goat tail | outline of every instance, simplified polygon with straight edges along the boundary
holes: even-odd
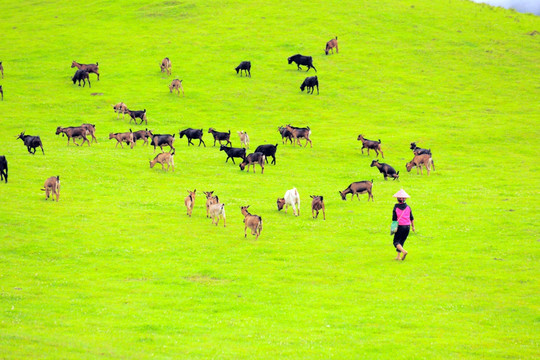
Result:
[[[434,162],[431,156],[430,159],[430,160],[433,170],[435,170],[435,167]]]
[[[262,229],[263,221],[262,223],[262,219],[259,215],[259,221],[258,230],[259,234],[261,233]]]
[[[380,145],[382,143],[380,139],[378,141]]]

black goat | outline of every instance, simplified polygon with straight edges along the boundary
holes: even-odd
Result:
[[[249,61],[243,61],[235,68],[237,75],[240,71],[240,75],[242,76],[242,71],[245,71],[247,76],[251,77],[250,71],[251,67],[251,62]]]
[[[394,168],[389,165],[385,163],[379,163],[378,160],[373,160],[370,166],[375,167],[376,166],[383,175],[385,180],[387,180],[387,177],[392,177],[394,181],[395,180],[399,178],[399,170],[397,173]]]
[[[131,116],[130,124],[132,120],[133,121],[137,124],[136,121],[138,120],[136,120],[138,117],[141,121],[139,125],[143,123],[143,120],[147,125],[146,109],[145,109],[141,111],[134,111],[127,109],[126,108],[126,113],[127,113]]]
[[[298,70],[302,70],[301,69],[300,65],[306,66],[309,68],[305,71],[309,71],[310,68],[312,68],[317,72],[316,68],[313,65],[311,56],[304,56],[300,54],[296,54],[288,58],[288,64],[290,64],[293,62],[297,63]]]
[[[224,132],[220,132],[216,131],[212,128],[209,128],[208,133],[210,133],[213,135],[214,139],[214,146],[216,145],[216,141],[220,141],[219,142],[222,146],[221,141],[226,141],[226,144],[224,145],[232,145],[231,141],[230,140],[230,131],[229,129],[228,133]]]
[[[194,145],[192,142],[193,139],[198,139],[199,141],[199,145],[200,147],[201,143],[206,147],[205,143],[202,139],[203,133],[203,129],[195,129],[189,128],[179,132],[180,138],[181,138],[185,135],[188,141],[188,146],[191,145],[189,144]]]
[[[410,145],[410,149],[412,150],[415,155],[421,155],[426,154],[431,155],[431,149],[425,149],[418,147],[417,147],[415,142],[412,142]]]
[[[36,150],[37,147],[41,147],[43,155],[45,153],[44,152],[41,140],[39,136],[37,136],[25,135],[23,131],[17,138],[22,140],[27,148],[29,153],[31,154],[35,154]],[[30,150],[33,149],[33,152]]]
[[[237,148],[229,147],[222,145],[220,147],[220,151],[224,151],[227,155],[227,157],[226,161],[227,163],[229,158],[232,159],[233,163],[235,164],[234,158],[237,157],[237,158],[241,158],[244,160],[246,156],[246,149],[244,148]]]
[[[291,132],[285,127],[280,126],[279,128],[278,126],[278,131],[279,131],[282,137],[282,143],[285,144],[285,141],[288,139],[292,145],[293,141],[293,139],[292,141],[293,136]]]
[[[163,151],[162,145],[163,146],[169,146],[172,151],[173,155],[175,149],[173,145],[174,139],[175,134],[171,135],[167,134],[154,134],[150,133],[151,135],[151,143],[154,147],[154,153],[157,147],[159,146],[162,151]]]
[[[72,79],[74,85],[78,80],[78,85],[81,86],[80,83],[82,79],[83,83],[83,88],[85,85],[85,80],[88,80],[89,86],[90,88],[91,86],[91,84],[89,79],[89,75],[88,71],[84,70],[80,69],[82,70],[77,70]]]
[[[8,164],[6,159],[5,156],[0,156],[0,181],[4,179],[6,184],[8,180]]]
[[[259,152],[264,154],[265,156],[266,163],[268,163],[268,156],[271,156],[273,159],[271,163],[275,165],[276,164],[276,160],[275,156],[278,144],[274,145],[270,144],[264,144],[266,145],[261,145],[256,148],[255,152]]]
[[[312,76],[314,77],[307,77],[304,81],[300,87],[302,93],[307,86],[307,93],[310,94],[310,90],[311,90],[311,94],[313,94],[315,86],[317,87],[318,95],[319,93],[319,85],[317,76]]]

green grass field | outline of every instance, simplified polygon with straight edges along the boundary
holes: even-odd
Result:
[[[528,35],[540,29],[539,17],[460,0],[386,0],[271,3],[260,1],[103,1],[74,3],[0,0],[0,59],[4,67],[4,100],[0,102],[0,151],[9,161],[9,182],[0,186],[0,359],[530,359],[540,357],[540,237],[534,227],[539,218],[540,35]],[[149,168],[148,161],[155,156],[151,147],[117,148],[107,134],[145,128],[117,118],[111,106],[121,100],[134,110],[148,109],[148,128],[157,133],[176,133],[175,173]],[[214,146],[208,128],[232,132],[233,146],[240,146],[236,132],[244,129],[251,137],[251,150],[262,143],[278,144],[277,165],[266,165],[264,174],[243,172]],[[409,193],[417,231],[407,239],[408,260],[397,263],[389,231],[395,192],[402,188]],[[386,181],[370,163],[376,156],[361,153],[358,135],[381,140],[386,162],[400,171],[400,181]],[[298,88],[308,73],[298,71],[286,59],[296,53],[313,56],[320,84],[320,95],[307,95]],[[55,133],[56,126],[77,126],[83,123],[96,124],[99,143],[77,148]],[[436,170],[428,177],[406,172],[405,163],[412,159],[409,142],[432,149]],[[311,127],[314,148],[283,145],[277,126],[288,124]],[[213,190],[226,205],[227,227],[212,225],[206,214],[203,192]],[[374,202],[341,199],[338,193],[354,181],[374,179]],[[70,62],[99,63],[101,79],[90,73],[91,88],[72,85]],[[277,211],[275,200],[294,186],[302,198],[300,217]],[[263,231],[258,241],[243,235],[242,204],[263,218]],[[59,203],[48,201],[40,189],[47,177],[60,175],[62,185]],[[189,147],[177,132],[188,127],[204,129],[207,147]],[[21,132],[41,136],[46,153],[30,155],[17,136]],[[309,196],[324,195],[327,220],[311,218]],[[187,217],[183,199],[189,190],[198,189],[192,218]],[[243,59],[252,61],[252,78],[237,76],[234,69]],[[340,54],[324,55],[325,42],[338,35]],[[169,93],[168,85],[175,78],[183,79],[184,97]],[[172,76],[161,74],[159,66],[165,55],[172,60]]]

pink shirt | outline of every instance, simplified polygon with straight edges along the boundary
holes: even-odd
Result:
[[[405,210],[402,210],[398,208],[395,209],[398,220],[398,225],[411,225],[411,221],[410,217],[411,213],[411,209],[408,205]]]

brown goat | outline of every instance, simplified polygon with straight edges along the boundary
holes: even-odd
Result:
[[[148,145],[149,144],[148,139],[152,137],[152,133],[150,132],[153,130],[144,129],[146,130],[141,130],[134,132],[133,133],[133,139],[136,146],[136,141],[141,139],[144,141],[143,146],[144,144]],[[130,128],[130,132],[132,131]]]
[[[4,69],[1,61],[0,63],[0,71],[2,76],[2,80],[4,77]]]
[[[117,143],[115,147],[115,149],[119,143],[123,149],[123,145],[122,142],[126,142],[128,146],[130,145],[132,149],[134,145],[134,140],[132,132],[126,132],[124,133],[110,133],[109,136],[109,140],[113,138],[117,140]]]
[[[95,136],[95,125],[93,124],[86,124],[86,123],[81,125],[82,128],[86,129],[87,132],[86,135],[91,135],[92,137],[92,142],[94,142],[94,140],[97,144],[97,139]]]
[[[211,205],[216,204],[219,202],[218,196],[215,196],[213,195],[214,191],[209,191],[211,192],[204,192],[204,193],[206,196],[206,206],[207,218],[209,218],[209,209]]]
[[[311,147],[312,147],[312,142],[310,139],[311,131],[309,127],[303,128],[294,127],[290,125],[286,125],[286,129],[291,133],[294,140],[295,145],[296,145],[296,141],[301,147],[300,138],[305,138],[306,142],[304,147],[306,147],[308,142],[309,142]]]
[[[153,168],[156,163],[160,163],[162,166],[162,170],[165,170],[164,165],[167,164],[167,172],[169,169],[169,167],[172,167],[172,171],[174,172],[174,151],[171,153],[161,153],[156,156],[153,160],[149,161],[150,165],[150,168]]]
[[[337,36],[334,38],[327,42],[325,51],[326,55],[328,55],[330,50],[332,50],[332,54],[333,54],[333,50],[334,46],[336,49],[336,53],[338,53],[338,47]]]
[[[417,168],[417,175],[420,169],[420,174],[422,174],[423,176],[422,165],[426,166],[427,172],[428,177],[431,169],[431,166],[433,166],[433,170],[435,170],[433,159],[431,154],[423,154],[421,155],[415,155],[413,159],[409,162],[406,165],[407,170],[409,173],[411,169],[416,166]]]
[[[192,191],[188,190],[189,195],[185,198],[185,205],[187,209],[187,215],[192,216],[192,212],[193,210],[196,193],[196,189],[193,190],[195,191]]]
[[[124,119],[126,113],[128,113],[128,109],[126,105],[122,102],[120,102],[113,106],[114,112],[118,113],[117,114],[117,121],[119,116],[121,114],[122,114]]]
[[[323,220],[325,220],[325,206],[323,200],[323,196],[319,196],[311,195],[310,197],[313,199],[311,204],[312,208],[312,216],[313,218],[317,218],[319,214],[319,211],[322,210],[323,214]]]
[[[82,144],[83,146],[86,141],[90,147],[90,143],[86,136],[87,132],[86,128],[80,127],[68,127],[64,128],[59,126],[56,131],[56,135],[62,134],[61,133],[66,135],[68,139],[68,143],[67,143],[69,146],[70,139],[73,139],[73,143],[78,146],[80,145],[75,142],[76,137],[77,138],[82,138],[83,140]]]
[[[185,95],[182,85],[182,80],[176,79],[175,78],[169,86],[170,91],[172,94],[173,90],[176,90],[179,96],[180,89],[182,92],[184,97]]]
[[[372,193],[373,180],[369,181],[364,181],[354,182],[349,185],[348,188],[343,191],[338,191],[342,198],[342,200],[346,200],[346,195],[352,193],[351,200],[353,200],[355,193],[359,201],[359,194],[363,194],[367,192],[368,194],[368,202],[370,198],[374,201]]]
[[[54,200],[54,195],[56,195],[56,200],[58,203],[59,197],[60,187],[60,183],[59,176],[54,176],[49,178],[45,181],[44,186],[41,190],[46,192],[46,199],[47,201],[51,193],[53,196],[53,202]]]
[[[384,159],[384,155],[382,151],[380,146],[381,142],[379,138],[379,141],[375,141],[369,140],[364,138],[362,134],[360,134],[357,139],[357,140],[362,141],[363,146],[362,147],[362,153],[363,155],[363,149],[367,147],[367,152],[369,156],[369,150],[371,149],[375,151],[378,158],[379,150]]]
[[[72,61],[72,63],[71,68],[76,67],[80,70],[84,70],[88,72],[89,73],[94,73],[97,75],[97,79],[99,82],[99,72],[98,63],[94,64],[82,64],[75,62],[77,61]]]
[[[255,164],[257,163],[260,165],[262,169],[261,174],[263,174],[264,170],[265,155],[263,153],[259,152],[254,152],[256,153],[249,154],[239,166],[242,172],[245,168],[247,164],[247,172],[249,172],[249,166],[253,165],[253,171],[255,174]]]
[[[0,85],[0,92],[2,100],[3,102],[3,94],[4,96],[3,92],[2,85]]]
[[[256,236],[255,240],[257,240],[262,230],[262,219],[260,216],[256,215],[250,214],[247,209],[248,209],[250,205],[246,206],[241,206],[241,212],[244,216],[245,232],[245,237],[247,237],[247,230],[248,226],[251,230],[252,234]]]
[[[162,60],[161,67],[161,71],[162,73],[165,72],[168,74],[166,75],[171,75],[171,62],[169,58],[167,57],[166,57]]]
[[[215,203],[217,204],[212,204],[209,208],[210,216],[212,219],[212,223],[218,226],[218,225],[220,218],[223,218],[223,223],[225,228],[226,226],[226,216],[224,206],[226,205],[222,203]]]

